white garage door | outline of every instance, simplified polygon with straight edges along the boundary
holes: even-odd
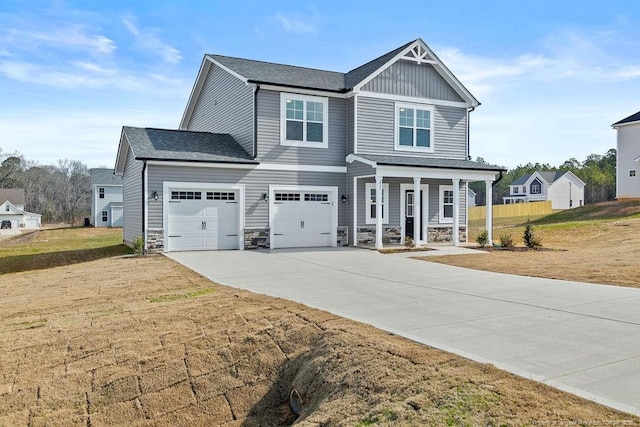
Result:
[[[329,193],[325,192],[283,192],[275,191],[273,206],[273,248],[314,247],[331,246],[336,242],[332,242],[332,227],[334,211]]]
[[[238,195],[235,191],[199,190],[172,190],[170,194],[168,219],[169,223],[168,241],[170,251],[202,250],[238,249],[238,231],[239,227],[238,202]]]

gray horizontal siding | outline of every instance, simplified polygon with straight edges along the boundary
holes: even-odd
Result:
[[[143,235],[142,228],[142,176],[143,162],[134,160],[133,152],[129,149],[123,175],[123,239],[125,243],[132,245],[134,237]]]
[[[357,152],[364,154],[405,154],[413,156],[466,160],[466,109],[464,108],[436,105],[434,115],[434,153],[429,153],[398,151],[394,151],[395,135],[395,103],[391,100],[363,97],[357,97],[358,107],[357,127],[358,131]]]
[[[353,97],[346,99],[346,107],[345,116],[346,124],[345,122],[346,130],[346,137],[345,152],[345,156],[354,152],[354,98]]]
[[[363,87],[364,91],[398,95],[405,96],[463,102],[463,100],[460,96],[435,69],[432,65],[424,63],[419,65],[415,62],[400,60],[391,65]]]
[[[249,153],[253,153],[253,89],[247,86],[240,80],[216,66],[212,66],[205,80],[202,91],[197,101],[191,118],[186,128],[187,130],[231,134],[243,147]]]
[[[245,184],[245,227],[250,228],[261,228],[268,227],[268,203],[262,199],[262,194],[268,193],[269,185],[294,185],[335,186],[339,187],[338,200],[342,194],[346,194],[345,175],[337,173],[301,172],[277,171],[261,171],[222,169],[198,167],[186,167],[149,165],[149,194],[156,190],[160,196],[158,202],[152,201],[149,205],[149,228],[162,228],[163,214],[162,209],[163,181],[178,182]],[[338,225],[342,226],[347,225],[346,206],[339,202],[338,209]]]
[[[123,202],[123,188],[120,186],[106,186],[102,187],[98,185],[98,186],[94,188],[95,205],[92,205],[92,211],[95,207],[97,208],[93,215],[92,222],[93,220],[95,226],[106,226],[112,222],[110,217],[107,222],[102,222],[101,212],[107,209],[108,205],[113,202]],[[105,197],[101,199],[98,193],[100,188],[105,188]]]
[[[329,98],[328,113],[328,148],[315,148],[284,146],[280,144],[280,131],[281,127],[280,114],[280,92],[265,90],[261,90],[258,94],[258,158],[259,162],[316,165],[345,166],[346,138],[346,126],[345,122],[346,110],[345,99]]]

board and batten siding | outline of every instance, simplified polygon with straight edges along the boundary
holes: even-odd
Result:
[[[212,65],[206,78],[201,92],[185,130],[229,134],[249,153],[253,153],[253,89],[238,79],[219,67]]]
[[[345,100],[346,108],[345,114],[346,128],[346,138],[345,153],[345,157],[349,154],[354,153],[354,113],[355,115],[354,106],[354,99],[355,98],[351,97]]]
[[[427,98],[459,102],[465,102],[462,98],[436,70],[431,64],[424,63],[420,64],[410,61],[399,60],[383,71],[377,76],[365,85],[363,86],[362,90],[372,92],[404,96],[420,98]]]
[[[466,160],[467,113],[465,108],[438,105],[434,106],[433,128],[434,134],[434,153],[428,153],[413,151],[402,151],[394,149],[395,141],[395,102],[392,100],[372,98],[360,95],[357,99],[358,116],[357,123],[358,138],[357,143],[357,153],[366,154],[407,155],[419,157],[442,158]]]
[[[307,165],[340,166],[345,166],[346,127],[345,122],[346,111],[344,99],[334,98],[329,98],[328,113],[328,148],[312,148],[306,147],[284,146],[280,144],[281,117],[280,92],[267,90],[259,90],[257,97],[258,110],[257,114],[258,132],[258,153],[257,160],[261,162]]]
[[[123,240],[128,246],[133,246],[134,237],[143,235],[142,226],[142,178],[143,162],[135,160],[132,150],[129,148],[123,175]]]
[[[346,206],[340,202],[340,197],[346,191],[344,174],[336,173],[284,171],[243,170],[224,169],[208,167],[195,167],[148,165],[148,190],[151,195],[156,190],[159,195],[158,202],[151,200],[148,207],[149,228],[163,228],[163,185],[164,181],[175,182],[187,182],[221,184],[245,184],[245,228],[267,228],[269,223],[268,204],[261,196],[269,191],[269,185],[332,186],[338,187],[338,226],[347,225],[347,215]]]
[[[439,218],[440,202],[439,197],[441,185],[449,186],[453,183],[447,180],[432,180],[422,179],[421,185],[428,184],[428,226],[433,227],[437,226],[444,227],[451,226],[451,223],[440,223]],[[389,223],[384,227],[400,227],[404,218],[400,218],[400,204],[401,200],[400,189],[400,184],[413,184],[413,181],[400,178],[387,178],[383,180],[383,184],[389,184]],[[357,218],[359,227],[370,226],[373,224],[366,224],[366,183],[375,183],[374,178],[364,178],[358,180],[358,211]],[[464,184],[460,182],[459,213],[460,215],[459,220],[460,227],[466,225],[466,197]]]

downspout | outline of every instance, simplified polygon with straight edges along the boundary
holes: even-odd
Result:
[[[503,172],[501,169],[499,172],[499,176],[497,180],[493,181],[492,186],[493,187],[499,182],[503,179]]]
[[[254,130],[254,140],[253,155],[253,159],[256,159],[258,151],[258,141],[257,143],[258,135],[257,117],[258,105],[258,101],[257,96],[260,89],[260,85],[256,84],[254,88],[254,124],[253,122]]]
[[[146,253],[147,247],[147,234],[146,229],[147,207],[147,184],[146,180],[147,172],[147,161],[145,160],[143,161],[142,176],[142,232],[144,240],[144,250]]]

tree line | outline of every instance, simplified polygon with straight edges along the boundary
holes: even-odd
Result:
[[[558,166],[553,166],[549,164],[531,163],[520,165],[503,173],[503,178],[493,186],[492,204],[503,204],[503,196],[509,196],[509,185],[522,176],[538,171],[571,171],[585,183],[585,204],[591,204],[615,199],[616,193],[616,149],[609,149],[604,155],[590,154],[582,163],[573,157]],[[470,188],[476,192],[476,204],[485,206],[485,182],[475,182],[470,184]],[[476,161],[487,163],[484,159],[478,157]]]
[[[10,153],[3,152],[0,147],[0,188],[24,188],[26,197],[25,211],[42,214],[42,222],[62,222],[74,224],[82,217],[89,216],[91,195],[89,170],[82,162],[75,160],[58,160],[57,165],[40,165],[35,162],[29,161],[16,152]]]

